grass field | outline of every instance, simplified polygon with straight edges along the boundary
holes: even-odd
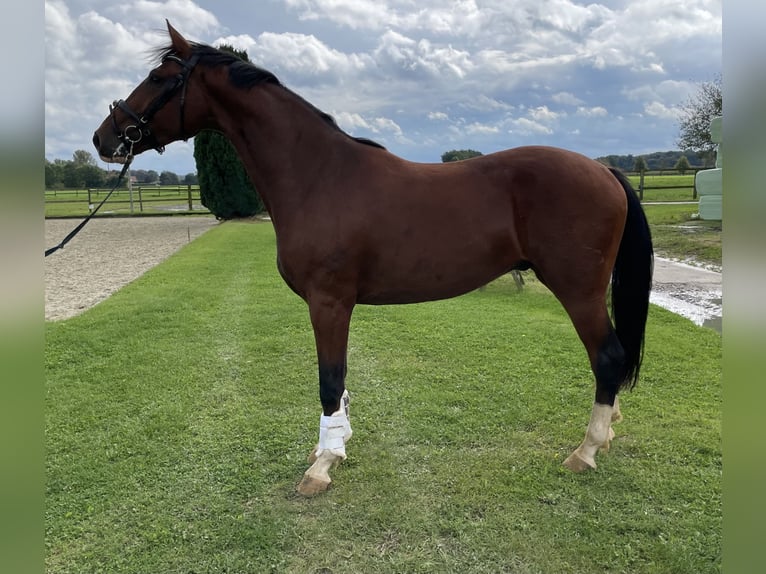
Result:
[[[218,226],[115,295],[75,319],[46,324],[46,568],[48,573],[394,573],[707,573],[721,570],[721,338],[717,333],[653,306],[650,314],[643,377],[635,391],[622,396],[625,421],[615,427],[617,438],[595,472],[574,476],[560,464],[582,438],[592,402],[592,380],[583,349],[556,300],[531,278],[520,294],[507,276],[461,298],[420,305],[357,308],[352,324],[348,380],[354,436],[348,446],[349,458],[333,473],[334,488],[316,499],[301,499],[294,492],[316,438],[319,414],[313,342],[306,306],[282,283],[275,268],[275,239],[270,225],[231,222]]]
[[[694,262],[707,264],[722,267],[722,222],[693,219],[693,215],[697,212],[697,205],[671,204],[650,204],[643,207],[650,225],[656,255],[682,260],[690,260]]]

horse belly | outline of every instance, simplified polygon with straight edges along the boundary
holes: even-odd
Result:
[[[495,235],[475,234],[462,238],[432,236],[409,241],[399,247],[377,252],[369,258],[360,275],[358,302],[362,304],[395,304],[412,303],[451,298],[481,287],[514,267],[520,259],[509,231]]]

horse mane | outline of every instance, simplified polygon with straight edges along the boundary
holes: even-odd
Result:
[[[382,149],[387,149],[382,145],[368,138],[352,136],[340,128],[334,118],[329,114],[321,110],[285,86],[280,81],[273,73],[258,66],[235,55],[202,43],[190,42],[193,53],[199,55],[198,63],[210,67],[229,66],[229,79],[234,86],[242,89],[246,89],[263,84],[272,84],[282,88],[301,101],[317,114],[326,124],[359,143]],[[160,62],[175,52],[171,44],[152,50],[153,60]]]

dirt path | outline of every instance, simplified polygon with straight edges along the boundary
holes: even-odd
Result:
[[[165,259],[183,246],[219,223],[213,216],[170,216],[158,217],[93,219],[65,247],[45,258],[45,320],[59,320],[75,316],[103,300]],[[45,220],[45,247],[49,248],[59,243],[81,220]]]

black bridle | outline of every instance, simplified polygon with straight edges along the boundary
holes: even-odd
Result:
[[[57,245],[45,250],[45,257],[64,247],[90,220],[109,198],[122,181],[133,159],[133,146],[145,137],[153,137],[149,124],[154,115],[170,100],[179,89],[181,90],[180,103],[180,125],[181,139],[188,140],[184,127],[184,109],[186,93],[187,81],[199,58],[199,54],[195,54],[187,61],[174,54],[168,54],[162,59],[163,63],[169,60],[178,63],[183,70],[173,78],[173,83],[167,85],[166,89],[156,98],[152,102],[141,116],[134,112],[124,100],[115,101],[109,107],[113,130],[124,148],[125,162],[117,181],[107,195],[91,213]],[[122,131],[118,127],[114,112],[119,109],[130,117],[136,123],[126,126]],[[164,150],[164,146],[157,146],[153,148],[161,154]]]
[[[168,84],[161,94],[151,102],[142,115],[137,114],[124,100],[116,100],[109,107],[113,130],[127,151],[127,155],[132,155],[133,146],[145,137],[149,138],[153,136],[149,123],[154,116],[174,95],[180,88],[181,92],[179,111],[180,139],[188,140],[184,127],[184,115],[187,80],[199,58],[199,54],[193,54],[189,60],[185,60],[174,54],[164,56],[162,62],[173,61],[179,64],[182,69],[173,79],[172,83]],[[117,108],[129,116],[135,123],[127,125],[123,130],[119,129],[115,115]],[[161,144],[153,148],[161,154],[165,148]]]

